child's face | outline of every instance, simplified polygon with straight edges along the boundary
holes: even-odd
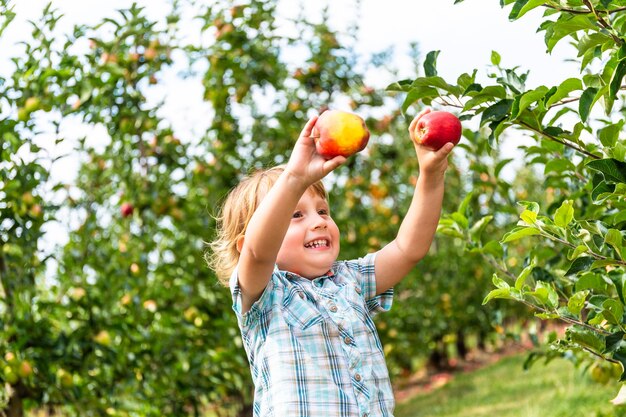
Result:
[[[337,226],[330,215],[328,202],[312,190],[308,190],[300,199],[292,216],[291,222],[277,257],[277,264],[280,269],[292,272],[306,278],[312,279],[323,275],[329,271],[333,263],[338,257],[340,244],[339,240],[340,234]]]

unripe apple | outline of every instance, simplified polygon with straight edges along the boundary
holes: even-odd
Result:
[[[336,110],[326,110],[320,115],[313,128],[312,135],[315,141],[316,149],[319,154],[325,158],[330,159],[340,155],[346,157],[350,156],[364,149],[369,141],[370,133],[363,119],[359,116],[353,113]]]
[[[151,61],[155,59],[158,55],[158,51],[153,47],[148,47],[144,52],[144,57],[147,61]]]
[[[30,97],[26,99],[24,107],[29,113],[40,109],[41,103],[39,98],[35,97]]]
[[[32,374],[33,370],[32,366],[28,361],[24,360],[19,366],[17,370],[17,374],[22,378],[26,378],[30,376]]]
[[[454,114],[443,111],[432,111],[422,115],[418,118],[415,130],[415,141],[420,145],[437,150],[447,143],[451,142],[456,145],[460,140],[462,132],[462,126],[459,120]]]
[[[73,386],[73,377],[71,373],[62,368],[59,368],[56,373],[57,378],[59,381],[62,387],[67,388],[69,388]]]
[[[111,338],[109,334],[106,330],[102,330],[97,334],[93,337],[93,340],[98,343],[105,346],[110,346],[111,344]]]
[[[17,375],[13,369],[8,365],[6,365],[3,369],[4,376],[4,380],[8,383],[12,385],[16,383],[17,383],[18,379],[19,379]]]
[[[121,205],[120,211],[123,217],[125,218],[133,214],[134,209],[133,205],[130,203],[126,202]]]

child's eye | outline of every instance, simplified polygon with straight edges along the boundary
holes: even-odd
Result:
[[[300,218],[302,217],[302,213],[299,211],[297,211],[293,213],[292,218]]]
[[[321,215],[329,215],[329,211],[326,209],[320,209],[319,211],[318,209],[318,214]]]

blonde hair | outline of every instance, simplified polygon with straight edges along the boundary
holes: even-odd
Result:
[[[239,260],[239,252],[237,248],[237,242],[240,237],[244,236],[249,222],[261,201],[285,169],[284,164],[272,168],[256,171],[246,177],[234,188],[228,194],[217,217],[216,239],[209,243],[210,249],[204,256],[210,268],[214,270],[219,280],[223,285],[228,286],[229,280]],[[325,199],[329,198],[322,182],[318,181],[308,189]]]

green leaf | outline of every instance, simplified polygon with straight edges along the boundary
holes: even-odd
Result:
[[[426,56],[424,64],[423,64],[426,77],[437,76],[436,64],[437,58],[440,52],[438,49],[434,51],[430,51]]]
[[[529,210],[524,210],[520,215],[520,219],[522,220],[529,225],[532,225],[536,223],[537,217],[537,213],[534,212]]]
[[[457,79],[457,85],[463,89],[465,95],[468,89],[473,88],[477,88],[474,86],[479,86],[478,90],[473,91],[479,91],[483,88],[479,84],[475,84],[476,75],[478,70],[474,70],[471,75],[464,73],[460,75]]]
[[[611,77],[611,82],[609,85],[609,96],[613,99],[617,98],[617,94],[622,86],[622,81],[626,73],[626,59],[622,59],[617,65],[613,73],[613,77]]]
[[[506,97],[506,91],[504,87],[499,85],[495,86],[488,86],[483,88],[475,94],[469,94],[472,98],[465,103],[463,110],[464,111],[474,108],[484,103],[488,102],[492,102]]]
[[[554,172],[558,174],[562,174],[567,171],[575,172],[575,166],[569,159],[563,158],[557,158],[549,161],[545,164],[544,171],[544,175],[547,175],[549,173]]]
[[[596,96],[598,92],[598,89],[594,87],[589,87],[585,89],[579,100],[579,113],[582,121],[585,122],[588,117],[592,107],[596,100]]]
[[[593,33],[582,36],[579,42],[577,47],[578,51],[578,57],[583,56],[590,48],[594,48],[599,45],[606,43],[613,42],[613,40],[610,36],[600,32],[593,32]]]
[[[551,308],[556,308],[558,305],[558,295],[554,289],[551,285],[547,283],[539,280],[536,284],[534,291],[527,293],[534,297],[541,303]]]
[[[575,287],[575,291],[580,291],[589,289],[601,293],[606,292],[610,284],[600,275],[593,273],[587,273],[581,275],[576,282]]]
[[[593,200],[596,204],[602,201],[603,197],[614,192],[617,187],[613,184],[608,184],[606,181],[602,180],[593,188],[591,196]]]
[[[581,312],[584,307],[586,298],[590,292],[587,290],[577,292],[570,297],[568,301],[568,309],[572,314],[579,317]]]
[[[573,15],[562,13],[557,21],[553,22],[546,31],[545,41],[548,48],[549,54],[559,41],[565,37],[581,30],[596,30],[595,21],[585,14],[583,15]]]
[[[506,233],[500,243],[506,243],[520,239],[524,237],[536,235],[541,234],[540,230],[534,227],[518,227]]]
[[[533,201],[520,201],[516,203],[522,207],[535,213],[539,212],[540,207],[538,203]]]
[[[624,292],[626,289],[626,276],[622,275],[616,276],[611,274],[610,279],[614,285],[619,298],[622,303],[626,302],[625,301],[625,296]]]
[[[541,86],[536,89],[528,91],[522,94],[517,96],[511,110],[511,114],[510,119],[512,120],[517,119],[522,112],[528,108],[531,104],[540,100],[545,96],[548,91],[548,88],[544,86]]]
[[[489,121],[499,121],[507,117],[510,111],[513,101],[514,100],[509,99],[505,99],[499,101],[486,109],[482,114],[480,124],[482,126]]]
[[[468,212],[469,203],[470,204],[474,194],[471,190],[464,198],[463,200],[459,206],[458,212],[464,215],[470,214]]]
[[[492,49],[491,56],[491,63],[496,66],[499,66],[501,61],[501,57],[499,53],[497,51],[493,50]]]
[[[494,273],[492,277],[492,281],[493,285],[497,288],[510,288],[510,286],[506,281],[499,277]]]
[[[555,225],[559,226],[564,228],[568,226],[574,218],[573,200],[565,200],[562,204],[557,210],[555,214],[554,219]]]
[[[583,253],[585,253],[588,249],[586,246],[581,244],[582,245],[578,245],[571,253],[568,257],[569,260],[573,260],[577,258]]]
[[[546,107],[549,107],[563,99],[569,95],[573,91],[582,90],[583,88],[582,81],[577,78],[569,78],[562,82],[558,87],[556,91],[546,102]]]
[[[414,80],[411,87],[434,87],[436,88],[452,94],[459,95],[462,93],[462,88],[457,87],[447,83],[442,77],[436,76],[432,76],[428,77],[420,77]]]
[[[450,216],[457,224],[461,229],[466,229],[469,227],[469,223],[467,218],[462,214],[458,212],[453,212]]]
[[[594,258],[584,256],[576,258],[570,266],[568,270],[564,275],[573,275],[583,271],[589,270],[594,261]]]
[[[497,259],[502,258],[503,254],[503,249],[500,243],[496,240],[492,240],[488,242],[482,247],[482,252],[490,255]]]
[[[604,176],[605,180],[613,182],[626,183],[626,163],[613,159],[603,159],[599,160],[594,160],[587,163],[586,166],[591,169],[601,172]]]
[[[618,265],[618,261],[613,259],[602,259],[594,261],[590,268],[591,270],[599,268],[604,268],[607,266],[614,266]]]
[[[525,268],[524,268],[517,278],[515,283],[515,287],[518,291],[522,291],[522,289],[525,283],[527,278],[536,266],[535,262],[530,262],[532,263]]]
[[[609,353],[614,352],[621,347],[625,346],[624,337],[626,334],[625,332],[620,330],[613,333],[605,337],[606,345],[605,351],[602,353]]]
[[[504,159],[499,162],[496,165],[494,169],[494,175],[497,177],[499,177],[499,175],[503,168],[509,163],[513,161],[513,159]]]
[[[509,15],[509,20],[515,20],[520,18],[529,11],[540,6],[544,5],[544,0],[516,0],[514,5]]]
[[[405,92],[410,90],[413,82],[414,81],[410,79],[407,79],[398,81],[392,83],[386,87],[386,91],[396,91]]]
[[[620,325],[622,322],[622,317],[624,313],[624,309],[622,305],[618,300],[612,299],[607,299],[603,304],[603,309],[602,313],[607,321],[612,324],[616,325]]]
[[[495,299],[513,299],[515,298],[511,295],[511,291],[510,288],[500,288],[490,291],[484,299],[482,303],[482,305],[483,305],[487,304],[490,300]]]
[[[622,119],[616,123],[612,124],[598,130],[597,133],[598,138],[604,147],[612,147],[616,144],[620,134],[624,128],[624,120]]]
[[[420,100],[427,100],[435,98],[440,96],[440,95],[437,89],[432,87],[417,87],[411,89],[408,93],[402,105],[402,111],[405,113],[409,106],[416,102]]]
[[[623,382],[626,381],[626,348],[622,346],[621,348],[616,351],[613,355],[613,358],[619,361],[622,365],[622,369],[623,371],[620,377],[619,382]]]
[[[622,259],[623,243],[622,245],[623,239],[622,235],[620,231],[616,229],[609,229],[605,237],[605,244],[612,246],[615,250],[618,256]]]
[[[470,229],[470,235],[472,239],[476,241],[480,240],[480,238],[483,232],[493,218],[493,215],[487,215],[476,222]]]
[[[578,326],[572,326],[566,329],[566,335],[571,341],[580,345],[591,349],[594,351],[599,353],[604,351],[606,346],[606,342],[603,336],[597,333],[586,328],[582,328]]]

